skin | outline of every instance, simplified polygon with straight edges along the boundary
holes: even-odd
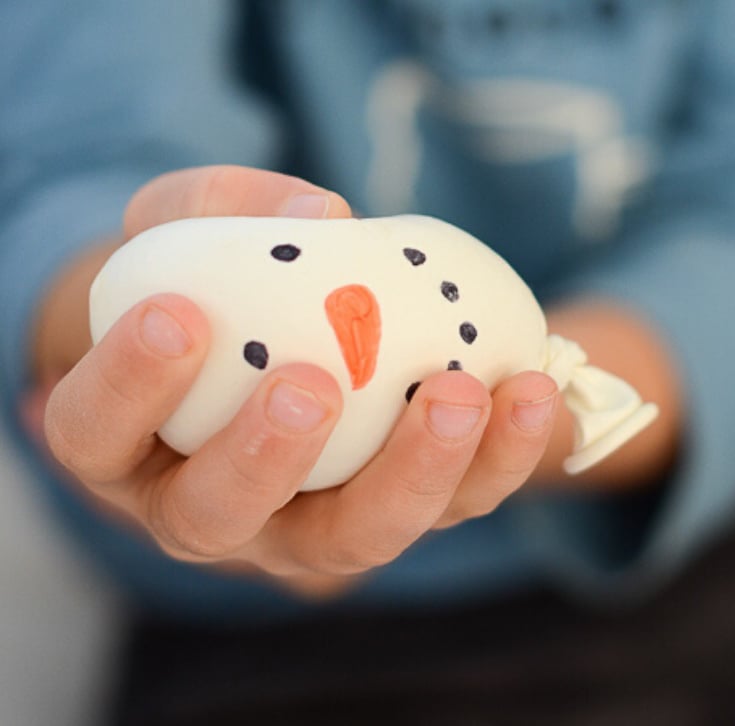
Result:
[[[675,369],[659,336],[632,313],[609,303],[581,301],[547,312],[551,330],[576,340],[590,353],[591,362],[625,376],[649,400],[657,400],[663,413],[657,423],[593,472],[572,481],[561,473],[561,461],[571,450],[571,421],[559,403],[555,383],[543,373],[525,372],[503,382],[490,394],[479,381],[463,372],[442,372],[423,382],[381,453],[348,483],[333,490],[296,494],[340,415],[342,398],[331,375],[309,364],[291,364],[270,373],[232,421],[188,460],[168,448],[155,435],[194,379],[206,353],[209,336],[206,318],[189,300],[172,294],[157,295],[132,308],[94,349],[89,338],[87,300],[90,282],[120,241],[92,248],[63,269],[38,307],[33,366],[38,384],[24,404],[24,418],[81,492],[149,534],[172,557],[271,578],[306,597],[324,598],[346,588],[364,572],[391,561],[428,531],[487,514],[528,480],[565,486],[609,488],[639,486],[664,471],[674,455],[682,411]],[[226,166],[181,170],[155,179],[134,194],[125,213],[123,241],[154,225],[178,218],[221,215],[347,217],[352,212],[343,198],[298,179],[260,170]]]

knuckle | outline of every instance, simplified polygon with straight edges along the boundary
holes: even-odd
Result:
[[[488,513],[493,507],[478,507],[476,503],[472,505],[466,500],[451,503],[452,504],[442,516],[440,521],[441,526],[450,527],[470,519],[478,517]]]
[[[154,538],[160,550],[170,558],[175,561],[189,564],[208,564],[215,563],[224,557],[221,555],[211,554],[207,551],[200,551],[196,547],[188,548],[186,542],[180,542],[174,539],[164,538],[159,535],[154,535]]]
[[[204,542],[195,536],[188,537],[179,533],[175,540],[171,543],[169,543],[169,547],[164,549],[172,558],[178,561],[192,563],[214,563],[226,558],[231,552],[229,548],[222,547],[210,542]]]
[[[58,462],[70,471],[77,473],[86,469],[89,462],[89,454],[78,443],[75,439],[50,411],[45,418],[45,435],[48,447]]]
[[[94,370],[94,377],[102,391],[104,398],[112,401],[114,405],[126,408],[139,405],[145,399],[130,384],[130,370],[137,370],[146,371],[147,366],[140,366],[133,364],[136,357],[127,345],[119,351],[115,365],[104,365],[98,356],[89,357]]]
[[[474,470],[463,480],[462,484],[438,522],[440,527],[449,527],[466,520],[485,516],[495,510],[501,502],[516,492],[528,478],[533,468],[514,460],[493,462],[492,468],[483,468],[481,472]]]
[[[365,542],[350,540],[331,545],[326,552],[326,562],[323,571],[327,573],[338,575],[350,575],[363,573],[386,564],[394,559],[401,553],[392,550],[383,543]]]
[[[505,496],[495,490],[488,492],[483,490],[480,494],[476,492],[475,496],[469,495],[456,497],[441,517],[438,523],[440,527],[450,527],[465,521],[482,517],[487,515],[494,511]]]
[[[197,175],[188,188],[184,196],[184,206],[189,214],[203,217],[216,215],[222,213],[227,207],[227,200],[233,200],[233,190],[241,193],[244,185],[247,181],[247,173],[245,169],[232,165],[224,165],[210,168],[200,175]]]
[[[513,493],[523,484],[530,474],[530,469],[526,467],[512,466],[513,465],[498,470],[492,480],[492,489],[498,499],[503,499]]]
[[[508,468],[495,471],[492,476],[488,477],[482,491],[481,495],[474,500],[474,504],[467,503],[468,508],[474,508],[475,514],[469,516],[481,516],[492,511],[502,502],[517,492],[527,479],[531,470],[525,469]]]
[[[504,457],[496,466],[490,478],[492,488],[499,496],[504,497],[512,493],[526,481],[533,471],[538,461],[538,456],[531,457],[523,455],[510,458]]]
[[[452,485],[448,478],[442,475],[442,467],[427,468],[421,467],[414,471],[400,469],[393,471],[391,475],[394,485],[394,490],[409,500],[419,500],[425,503],[435,500],[443,500],[451,489]]]
[[[293,562],[275,558],[273,559],[262,560],[257,563],[258,571],[270,576],[280,578],[288,578],[301,576],[308,574],[309,570],[298,564]]]
[[[485,490],[493,493],[495,499],[502,499],[516,491],[531,475],[542,455],[544,450],[544,441],[526,441],[515,439],[505,442],[496,442],[497,445],[484,452],[481,460]]]
[[[254,441],[250,441],[244,446],[237,444],[231,437],[223,447],[223,454],[226,466],[232,474],[233,480],[238,489],[247,495],[249,499],[263,500],[273,496],[275,485],[275,477],[267,463],[264,451],[268,451],[266,435],[262,431]]]
[[[237,547],[219,540],[203,530],[199,523],[193,519],[184,515],[169,499],[166,503],[160,503],[158,512],[151,514],[148,519],[153,536],[165,552],[174,559],[187,562],[199,562],[203,563],[219,561],[231,555]]]
[[[387,489],[393,501],[391,505],[405,507],[416,514],[427,510],[433,511],[437,508],[443,508],[464,474],[466,462],[457,451],[432,448],[425,451],[415,451],[412,457],[387,468],[390,485]]]
[[[117,474],[112,461],[99,456],[97,447],[92,444],[85,426],[77,421],[72,425],[65,425],[55,410],[55,404],[50,404],[45,418],[44,431],[47,444],[55,459],[66,469],[81,479],[103,483],[114,480]]]

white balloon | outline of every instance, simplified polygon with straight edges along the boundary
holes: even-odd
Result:
[[[319,220],[239,217],[183,219],[146,230],[115,252],[96,278],[89,297],[92,338],[96,344],[119,317],[138,302],[155,293],[172,292],[187,296],[205,312],[211,327],[211,345],[200,374],[174,414],[158,432],[163,440],[178,451],[189,456],[230,420],[266,373],[288,362],[309,362],[327,369],[340,384],[344,400],[343,413],[327,445],[302,489],[320,489],[347,481],[381,449],[417,384],[434,372],[460,367],[493,388],[504,378],[526,369],[545,370],[557,380],[579,423],[576,453],[566,461],[570,471],[579,471],[601,459],[656,417],[656,406],[643,403],[632,387],[607,373],[584,365],[586,358],[578,345],[547,334],[544,314],[528,287],[503,259],[473,236],[434,218],[408,215],[388,218]]]

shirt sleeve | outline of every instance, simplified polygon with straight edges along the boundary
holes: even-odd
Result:
[[[164,171],[194,165],[225,162],[274,167],[281,139],[274,112],[260,99],[235,86],[226,66],[232,4],[219,0],[132,0],[122,3],[98,3],[93,0],[75,0],[61,4],[48,0],[31,3],[9,0],[0,9],[0,41],[4,61],[0,69],[3,109],[0,119],[0,263],[2,392],[7,406],[11,406],[26,383],[28,337],[36,304],[53,275],[83,246],[118,232],[126,202],[140,185]]]
[[[733,284],[735,269],[735,50],[729,32],[735,25],[735,4],[719,1],[709,19],[691,76],[684,111],[676,128],[662,148],[660,175],[619,242],[565,282],[563,294],[612,298],[646,318],[661,332],[678,366],[685,397],[685,425],[680,456],[670,476],[656,492],[613,497],[596,494],[563,497],[533,497],[520,508],[519,523],[550,575],[584,594],[603,597],[639,596],[661,584],[732,525],[735,511],[735,474],[732,439],[735,416],[735,387],[732,374],[735,351]]]

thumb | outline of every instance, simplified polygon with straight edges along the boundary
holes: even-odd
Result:
[[[296,177],[259,169],[230,165],[192,168],[176,171],[157,177],[139,189],[128,205],[124,220],[125,238],[130,238],[150,227],[183,218],[215,216],[285,216],[309,218],[338,218],[351,216],[350,207],[341,196]]]

